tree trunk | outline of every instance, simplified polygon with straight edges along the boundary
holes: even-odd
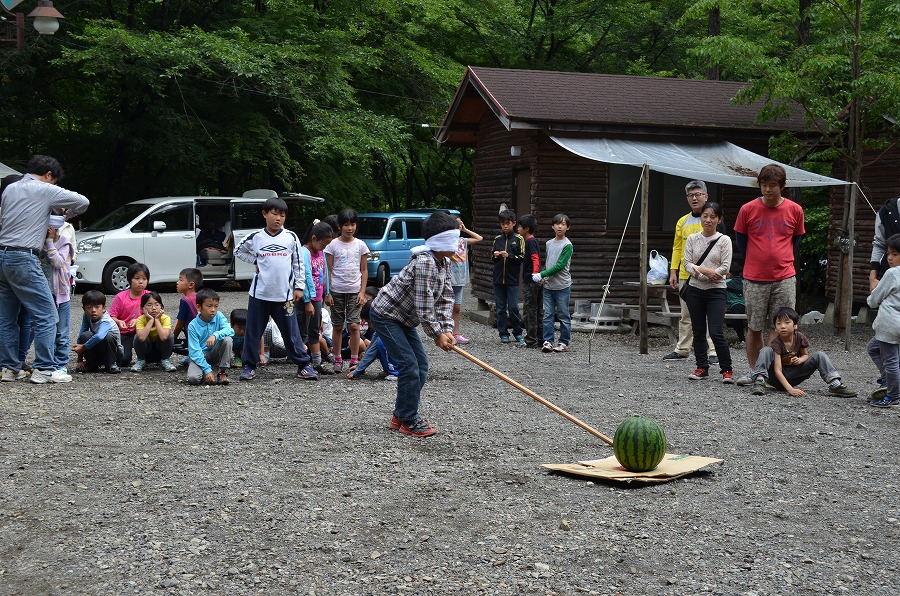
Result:
[[[720,15],[720,8],[717,6],[710,10],[708,18],[708,33],[709,37],[714,37],[719,36],[721,32]],[[711,63],[708,68],[707,79],[710,80],[720,80],[720,65]]]

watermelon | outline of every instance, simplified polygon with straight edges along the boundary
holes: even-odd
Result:
[[[666,436],[660,424],[651,418],[638,416],[633,416],[628,418],[619,425],[614,435],[613,446],[615,457],[624,468],[632,472],[645,472],[655,469],[666,453]]]

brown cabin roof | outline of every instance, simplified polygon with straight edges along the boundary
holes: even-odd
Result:
[[[685,134],[687,129],[695,131],[756,131],[768,135],[775,131],[804,131],[806,127],[801,111],[796,109],[790,117],[761,123],[754,121],[763,102],[736,106],[731,100],[746,83],[738,82],[632,76],[476,67],[469,66],[438,133],[438,143],[459,146],[474,146],[478,125],[488,109],[508,128],[536,128],[550,131],[615,132],[640,132],[640,127],[656,134],[667,132]]]

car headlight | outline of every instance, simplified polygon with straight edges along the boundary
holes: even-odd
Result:
[[[375,251],[368,253],[368,260],[371,261],[376,261],[376,262],[380,260],[380,252],[376,251]]]
[[[83,253],[100,252],[102,247],[103,237],[102,235],[78,241],[76,247],[78,253]]]

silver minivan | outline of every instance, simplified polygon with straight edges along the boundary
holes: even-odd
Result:
[[[205,197],[195,196],[154,198],[135,201],[119,207],[88,226],[76,232],[77,250],[76,283],[99,285],[105,293],[114,294],[127,288],[126,270],[132,263],[141,262],[149,267],[151,284],[176,282],[182,268],[197,267],[203,273],[204,281],[217,282],[230,281],[249,282],[255,273],[254,266],[233,257],[234,248],[249,234],[265,226],[261,211],[267,198],[280,197],[288,203],[289,224],[295,221],[294,231],[301,235],[309,221],[304,215],[304,205],[322,203],[325,199],[303,194],[279,194],[272,190],[260,189],[245,192],[242,197]],[[223,248],[213,256],[197,244],[203,231],[214,226],[222,239]]]

